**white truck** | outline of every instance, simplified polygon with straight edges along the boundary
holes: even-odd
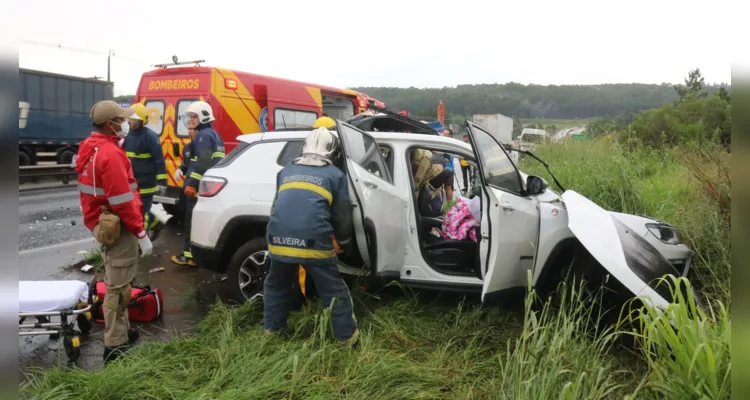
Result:
[[[541,143],[548,141],[550,136],[545,130],[528,128],[524,128],[521,133],[518,139],[518,148],[521,150],[534,152],[536,148],[536,144]]]
[[[488,129],[493,137],[505,146],[512,147],[513,119],[499,114],[474,114],[472,117],[472,121]],[[514,152],[510,154],[513,161],[517,163],[518,161],[518,153]]]

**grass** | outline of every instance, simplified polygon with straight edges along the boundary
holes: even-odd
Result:
[[[167,343],[146,343],[139,345],[131,356],[102,370],[86,371],[61,367],[35,372],[21,388],[22,395],[34,399],[141,399],[146,398],[213,399],[644,399],[728,399],[731,369],[730,346],[728,229],[722,209],[724,180],[706,186],[691,162],[696,161],[711,179],[719,179],[721,167],[710,169],[707,165],[724,164],[723,155],[709,148],[703,157],[693,150],[624,149],[616,142],[606,138],[587,142],[574,142],[540,147],[538,154],[550,164],[565,186],[583,194],[607,208],[657,217],[676,224],[696,253],[694,284],[703,288],[699,307],[694,296],[682,297],[664,313],[646,308],[622,318],[623,324],[593,335],[588,328],[596,314],[581,302],[573,288],[565,288],[559,304],[537,308],[533,291],[528,294],[524,307],[509,310],[479,306],[475,297],[458,297],[427,292],[416,295],[395,285],[385,289],[380,301],[355,289],[353,296],[362,334],[360,347],[354,351],[343,349],[331,338],[329,312],[317,312],[315,303],[292,315],[289,334],[281,337],[264,336],[260,303],[231,307],[216,303],[195,334],[186,334]],[[541,169],[524,160],[523,170],[541,174]],[[616,344],[630,337],[635,345],[624,348]],[[683,277],[675,283],[690,285]]]

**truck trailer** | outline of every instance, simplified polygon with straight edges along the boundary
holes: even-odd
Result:
[[[91,107],[98,101],[113,99],[113,82],[26,69],[19,69],[20,101],[24,104],[19,103],[20,112],[26,107],[25,121],[19,121],[19,165],[34,165],[45,159],[55,161],[59,164],[68,164],[72,162],[72,158],[77,152],[79,143],[89,135],[93,129],[89,115]]]
[[[472,117],[472,121],[488,129],[490,134],[504,145],[510,145],[512,141],[513,122],[512,118],[507,117],[500,114],[474,114]]]

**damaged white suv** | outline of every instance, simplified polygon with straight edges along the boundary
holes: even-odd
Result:
[[[504,149],[485,128],[467,121],[471,145],[455,139],[426,134],[364,132],[342,121],[338,121],[339,136],[342,140],[344,156],[339,166],[349,177],[356,243],[354,253],[338,259],[340,271],[345,274],[365,276],[372,279],[393,280],[416,287],[479,292],[484,302],[491,296],[526,288],[528,270],[533,272],[533,285],[541,290],[550,290],[569,270],[585,277],[587,281],[604,283],[625,297],[641,296],[661,307],[672,301],[666,285],[656,286],[656,280],[666,274],[687,275],[692,254],[674,227],[650,218],[606,211],[578,193],[568,190],[559,195],[550,189],[544,179],[519,172]],[[268,270],[265,230],[276,190],[276,173],[287,163],[300,155],[303,142],[310,130],[291,130],[239,136],[240,145],[215,167],[207,171],[200,183],[199,200],[193,212],[192,253],[202,267],[227,274],[228,289],[239,302],[262,293],[263,280]],[[476,242],[469,240],[431,240],[429,231],[443,222],[438,218],[421,217],[418,209],[409,157],[415,149],[428,149],[471,160],[478,166],[481,178],[481,219]]]

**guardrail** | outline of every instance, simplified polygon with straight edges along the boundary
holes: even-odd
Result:
[[[45,188],[67,187],[74,179],[77,174],[71,165],[37,165],[33,166],[19,166],[19,183],[26,183],[37,182],[41,180],[47,180],[51,178],[53,180],[62,181],[61,184]],[[34,187],[25,188],[21,187],[19,191],[34,190],[39,188],[32,188]]]

